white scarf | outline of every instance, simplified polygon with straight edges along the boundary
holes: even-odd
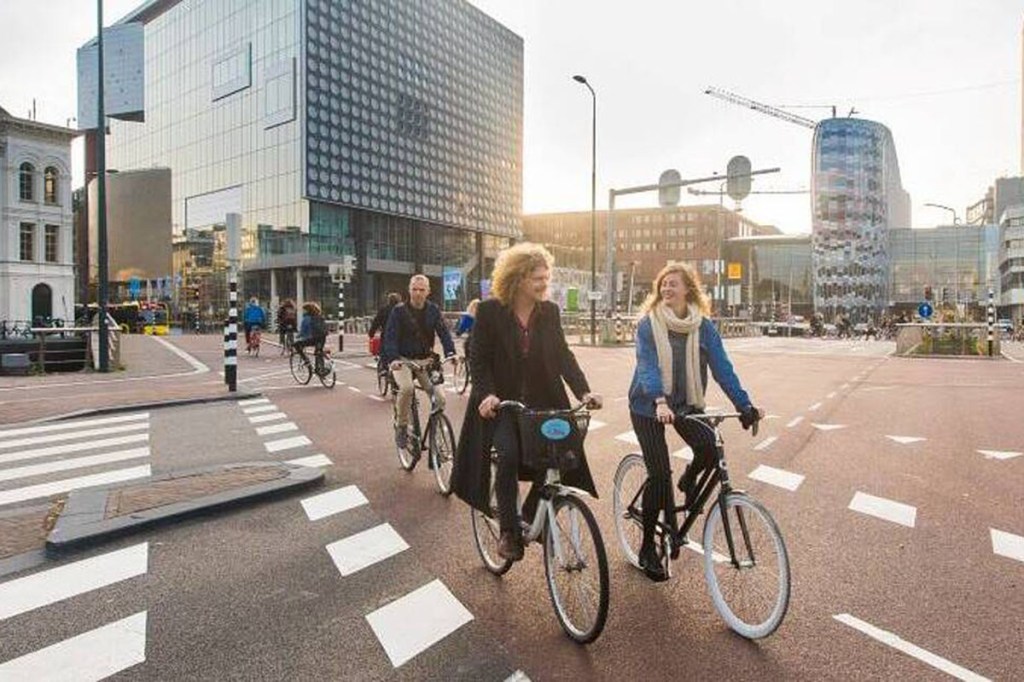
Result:
[[[661,374],[666,397],[672,394],[674,386],[672,350],[668,335],[669,331],[688,334],[685,348],[686,376],[686,394],[687,404],[692,407],[701,408],[705,406],[703,389],[700,378],[699,330],[703,319],[699,308],[693,303],[688,304],[688,316],[680,319],[665,303],[658,303],[649,312],[658,358],[658,363]]]

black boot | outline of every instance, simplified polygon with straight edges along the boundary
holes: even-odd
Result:
[[[638,557],[640,567],[648,578],[655,582],[662,582],[667,580],[668,576],[659,554],[653,542],[642,544]]]

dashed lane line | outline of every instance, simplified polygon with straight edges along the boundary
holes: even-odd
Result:
[[[808,407],[808,411],[816,411],[822,406],[822,402],[817,402],[812,405]]]
[[[296,436],[288,438],[265,442],[264,446],[269,453],[273,453],[290,449],[298,448],[303,446],[312,444],[312,442],[307,436]]]
[[[793,492],[797,490],[806,478],[802,475],[764,465],[760,465],[748,475],[749,478],[759,481]]]
[[[319,467],[333,466],[332,460],[323,454],[318,454],[313,456],[303,457],[285,461],[285,463],[298,466]]]
[[[326,549],[342,577],[348,576],[409,549],[409,545],[390,524],[384,523],[327,545]]]
[[[313,496],[302,500],[301,504],[309,520],[314,521],[361,506],[368,504],[368,500],[356,485],[348,486]]]
[[[900,436],[894,435],[886,435],[886,439],[887,438],[899,444],[904,445],[925,441],[927,439],[924,437]]]
[[[285,413],[281,412],[275,412],[277,413],[260,414],[248,417],[251,424],[256,424],[269,422],[287,418]]]
[[[776,436],[771,436],[766,438],[755,446],[753,449],[756,451],[762,451],[767,449],[773,445],[779,438]]]
[[[820,431],[831,431],[846,428],[846,425],[834,424],[826,424],[812,423],[812,426]]]
[[[465,608],[440,580],[435,580],[365,616],[367,621],[394,667],[399,667],[420,653],[473,620],[472,614]]]
[[[851,510],[867,515],[911,528],[915,527],[916,517],[916,508],[910,505],[871,495],[857,491],[847,508]]]
[[[298,431],[298,426],[293,422],[285,422],[255,428],[258,436],[263,436],[292,431]]]
[[[796,426],[803,421],[804,417],[802,416],[797,416],[785,425],[788,428],[792,428]]]
[[[990,529],[993,551],[996,555],[1024,562],[1024,537],[1012,534],[1007,532],[994,529]]]
[[[976,451],[985,456],[986,459],[1006,460],[1019,457],[1024,453],[1011,451],[980,450]]]

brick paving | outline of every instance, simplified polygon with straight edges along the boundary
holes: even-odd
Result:
[[[65,500],[61,499],[48,507],[37,508],[30,511],[21,511],[17,514],[0,517],[0,559],[44,548],[46,536],[53,527],[59,512],[62,508]]]
[[[183,502],[233,489],[245,487],[282,478],[288,475],[288,468],[276,466],[263,466],[261,467],[239,467],[223,471],[183,476],[157,482],[126,487],[110,493],[107,500],[106,519],[123,516],[153,508]]]

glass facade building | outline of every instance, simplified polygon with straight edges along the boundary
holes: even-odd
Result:
[[[165,165],[173,172],[172,221],[175,234],[222,224],[226,213],[242,214],[244,286],[269,303],[289,290],[310,301],[314,295],[333,313],[337,294],[326,269],[346,254],[356,255],[357,274],[346,290],[347,313],[371,310],[385,290],[406,287],[409,274],[421,271],[432,278],[438,294],[442,276],[459,271],[461,299],[477,295],[491,246],[504,246],[521,234],[523,54],[522,39],[463,0],[150,0],[119,22],[144,24],[145,123],[112,121],[107,154],[108,167],[123,170]]]
[[[888,233],[891,228],[910,228],[910,198],[901,183],[898,161],[891,133],[885,126],[871,121],[848,118],[834,118],[821,121],[815,129],[812,158],[812,245],[814,276],[814,300],[816,309],[829,315],[843,310],[855,316],[874,314],[885,308],[889,301],[890,261]]]
[[[814,312],[811,235],[776,235],[733,238],[726,242],[723,252],[727,267],[727,285],[732,315],[736,316],[744,311],[756,320],[771,320],[774,311],[775,319],[782,319],[785,314],[801,315],[807,318]]]

